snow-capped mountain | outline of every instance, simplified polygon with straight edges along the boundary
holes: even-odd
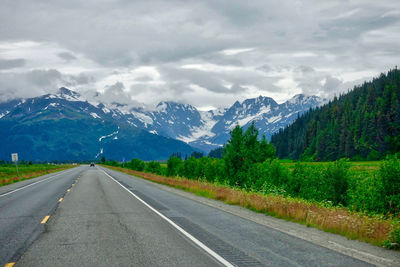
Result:
[[[127,120],[129,123],[153,133],[183,141],[194,147],[207,152],[212,149],[223,145],[229,138],[230,132],[237,124],[246,129],[254,120],[255,125],[259,131],[261,135],[265,135],[268,139],[274,133],[293,122],[299,115],[314,107],[324,104],[327,101],[316,96],[308,96],[300,94],[280,105],[271,98],[260,96],[256,98],[247,99],[242,102],[236,101],[230,108],[222,108],[217,110],[201,111],[190,105],[173,102],[161,102],[156,106],[155,110],[150,111],[142,108],[135,108],[122,112],[118,109],[109,111],[115,113],[115,117],[121,120]]]
[[[213,144],[221,144],[226,143],[229,138],[231,130],[237,125],[246,128],[253,122],[261,135],[265,135],[268,139],[276,132],[280,129],[290,124],[296,119],[298,115],[318,106],[323,104],[327,101],[316,96],[306,96],[301,94],[295,96],[291,99],[281,104],[276,103],[272,98],[260,96],[256,98],[246,100],[241,103],[237,102],[231,107],[226,112],[224,115],[212,129],[215,134],[215,136],[207,141]]]
[[[115,103],[108,105],[101,103],[89,102],[78,93],[65,88],[60,88],[58,94],[49,94],[34,98],[15,100],[0,104],[0,122],[13,120],[21,124],[29,124],[33,121],[40,122],[51,119],[58,122],[64,119],[73,120],[86,120],[100,128],[94,129],[89,127],[88,131],[92,131],[91,138],[96,140],[96,144],[91,145],[94,154],[98,157],[106,153],[104,142],[115,142],[124,138],[128,141],[130,131],[134,136],[139,130],[146,133],[154,139],[158,137],[179,142],[173,144],[169,141],[154,141],[155,143],[170,142],[169,146],[176,146],[187,153],[191,150],[181,145],[184,142],[195,148],[206,152],[222,145],[228,141],[232,129],[237,125],[246,128],[253,122],[260,133],[268,138],[274,133],[293,122],[299,115],[314,107],[324,104],[327,101],[316,96],[297,95],[280,105],[271,98],[260,96],[256,98],[247,99],[242,102],[237,101],[230,107],[207,111],[200,111],[191,105],[166,101],[160,102],[152,111],[141,107],[130,108],[126,105]],[[171,151],[175,152],[179,150],[173,151],[173,147],[169,147]],[[112,146],[108,145],[109,152]],[[149,145],[147,141],[143,143]],[[163,154],[162,157],[168,156]]]
[[[91,160],[99,159],[102,155],[115,160],[138,158],[145,160],[165,160],[173,153],[179,152],[183,155],[192,153],[194,149],[186,143],[164,136],[149,133],[141,127],[135,127],[131,121],[143,122],[131,114],[117,109],[110,109],[101,104],[90,103],[77,93],[62,87],[57,94],[49,94],[34,98],[16,100],[0,104],[0,111],[3,115],[0,119],[0,159],[9,161],[10,153],[18,152],[23,160],[43,161],[56,160],[62,161]]]
[[[236,102],[229,108],[224,111],[222,115],[218,117],[214,116],[205,117],[203,126],[208,126],[202,128],[205,135],[191,135],[192,141],[187,137],[179,140],[189,141],[188,143],[193,146],[207,151],[211,149],[222,145],[229,140],[230,132],[236,125],[246,128],[253,122],[260,133],[260,135],[264,135],[269,139],[273,133],[290,124],[296,119],[298,115],[318,106],[323,104],[327,101],[316,96],[296,95],[291,99],[284,103],[280,104],[276,103],[272,98],[262,96],[255,98],[246,100],[242,102]]]

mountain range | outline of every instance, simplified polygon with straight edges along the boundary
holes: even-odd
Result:
[[[282,128],[293,122],[297,117],[310,109],[323,104],[327,101],[316,96],[297,95],[282,104],[278,104],[272,98],[260,96],[256,98],[248,99],[242,102],[236,101],[231,107],[207,111],[200,111],[191,105],[168,101],[160,102],[154,109],[150,110],[140,107],[130,108],[126,105],[115,103],[109,105],[89,101],[76,92],[63,87],[55,94],[50,94],[28,99],[16,99],[11,101],[0,103],[0,138],[1,142],[0,159],[8,159],[10,153],[17,152],[22,153],[22,158],[29,160],[47,161],[52,160],[91,160],[103,156],[120,160],[136,157],[145,160],[154,160],[167,159],[173,152],[179,152],[183,155],[198,151],[207,152],[222,145],[228,141],[230,132],[237,124],[246,128],[254,121],[255,125],[260,132],[268,138]]]

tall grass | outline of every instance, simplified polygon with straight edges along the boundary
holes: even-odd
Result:
[[[15,165],[7,164],[3,164],[5,165],[0,165],[0,186],[2,186],[20,181],[24,180],[29,179],[43,175],[67,169],[76,166],[72,165],[53,165],[45,164],[23,165],[18,166],[19,175],[17,175],[16,169]]]
[[[400,228],[400,223],[396,220],[377,215],[368,215],[360,212],[352,211],[347,208],[341,207],[334,207],[327,203],[322,203],[296,198],[282,196],[282,195],[254,193],[243,190],[224,186],[219,184],[196,180],[191,180],[179,177],[166,177],[149,173],[135,171],[118,167],[104,166],[109,168],[129,174],[141,177],[154,182],[170,186],[194,193],[198,195],[223,201],[228,204],[237,205],[259,212],[265,213],[276,217],[300,223],[326,231],[342,235],[349,238],[371,243],[375,245],[380,245],[389,244],[395,242]]]

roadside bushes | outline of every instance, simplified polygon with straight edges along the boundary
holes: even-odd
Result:
[[[130,161],[124,164],[116,162],[117,161],[105,161],[104,164],[107,165],[119,167],[124,167],[133,170],[142,172],[143,171],[157,174],[162,175],[166,175],[166,169],[161,166],[160,162],[155,161],[145,162],[139,159],[134,158]]]
[[[151,161],[145,164],[145,171],[148,172],[157,174],[162,175],[164,174],[163,168],[162,168],[160,163],[156,161]]]
[[[316,201],[329,201],[335,204],[346,204],[346,195],[348,186],[349,174],[349,165],[346,160],[342,160],[322,166],[310,166],[303,163],[297,163],[292,173],[288,168],[281,165],[277,159],[268,159],[263,162],[250,164],[246,167],[247,171],[240,170],[236,171],[236,175],[232,177],[225,160],[223,159],[213,159],[205,157],[196,159],[193,156],[183,162],[180,158],[172,157],[168,160],[167,176],[181,176],[191,179],[202,180],[206,180],[210,182],[217,182],[244,189],[250,191],[266,193],[274,192]]]
[[[350,208],[354,210],[361,211],[366,211],[374,213],[385,213],[385,203],[383,185],[382,181],[377,174],[370,175],[366,173],[361,173],[351,178],[350,183],[349,182],[348,199],[348,203]]]
[[[225,159],[217,159],[204,157],[196,159],[192,157],[184,161],[172,157],[168,162],[168,176],[180,176],[192,179],[218,183],[244,189],[248,191],[297,197],[308,200],[320,202],[333,206],[342,205],[355,210],[373,213],[384,213],[399,214],[400,200],[400,160],[394,157],[389,157],[381,163],[381,169],[374,173],[369,172],[351,171],[349,160],[343,159],[322,165],[313,165],[303,162],[297,163],[292,170],[284,166],[276,159],[267,159],[263,162],[256,162],[245,167],[246,171],[238,169],[235,176],[228,170],[231,165],[227,164]]]
[[[167,169],[167,173],[166,171],[167,176],[175,176],[181,174],[183,166],[184,165],[182,159],[178,157],[175,156],[171,156],[168,160]]]
[[[236,127],[232,132],[232,138],[225,147],[222,159],[206,157],[197,158],[193,156],[184,161],[175,155],[169,158],[166,168],[154,161],[146,163],[138,159],[133,159],[125,165],[132,170],[149,172],[161,175],[185,177],[192,180],[206,181],[243,189],[250,192],[256,192],[266,194],[273,194],[301,198],[307,200],[321,202],[325,205],[338,206],[346,206],[353,210],[371,213],[400,216],[400,161],[398,157],[391,156],[382,161],[379,170],[375,172],[350,170],[350,164],[346,158],[333,162],[316,165],[300,161],[291,168],[283,166],[279,161],[273,157],[274,151],[263,137],[260,141],[257,137],[257,130],[252,125],[244,134],[240,127]],[[116,166],[118,162],[112,161],[110,165]]]
[[[347,193],[348,199],[349,201],[348,206],[353,209],[361,211],[365,211],[374,213],[393,214],[397,217],[400,213],[400,159],[395,156],[389,156],[381,162],[380,169],[374,173],[362,173],[356,176],[356,175],[350,179],[349,189]]]
[[[145,168],[145,163],[141,160],[139,159],[135,159],[135,158],[133,159],[129,162],[126,164],[128,168],[139,171],[143,171]]]
[[[383,190],[385,201],[385,209],[392,213],[398,213],[400,208],[400,158],[393,156],[391,157],[387,157],[381,164],[380,169],[378,173],[382,181],[383,186]]]
[[[350,176],[349,169],[349,165],[346,160],[343,159],[323,166],[312,166],[305,163],[297,163],[294,167],[293,171],[289,174],[285,181],[281,183],[286,189],[289,195],[309,200],[322,201],[329,201],[333,204],[346,204],[346,195],[348,187],[348,181]]]

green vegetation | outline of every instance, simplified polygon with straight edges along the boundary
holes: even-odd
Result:
[[[390,248],[396,248],[400,241],[400,225],[398,220],[380,215],[373,215],[352,211],[346,208],[340,207],[335,207],[325,202],[319,202],[311,201],[274,194],[265,194],[254,192],[249,192],[243,189],[230,187],[226,185],[222,185],[217,182],[211,183],[200,179],[189,179],[182,177],[167,177],[145,172],[140,172],[125,168],[109,166],[110,168],[143,178],[158,183],[170,186],[196,194],[200,196],[211,198],[223,201],[228,204],[237,205],[259,212],[265,213],[280,218],[300,223],[326,231],[343,235],[351,239],[356,239],[378,245],[384,245]]]
[[[281,158],[300,159],[310,161],[330,161],[342,158],[349,158],[353,160],[374,160],[383,159],[388,154],[394,154],[400,152],[400,71],[396,68],[370,82],[366,82],[348,93],[340,96],[324,106],[312,110],[301,116],[291,125],[282,130],[271,138],[271,142],[277,148],[277,156]]]
[[[275,194],[287,197],[294,197],[324,203],[331,206],[344,206],[352,210],[364,212],[371,214],[382,214],[386,216],[399,217],[400,213],[400,160],[395,156],[389,156],[381,162],[351,162],[345,159],[332,162],[291,162],[286,160],[282,162],[274,157],[275,151],[272,145],[263,138],[259,140],[257,131],[252,124],[244,133],[238,125],[232,132],[232,136],[225,148],[222,159],[206,157],[197,158],[193,157],[184,160],[174,155],[168,161],[166,167],[158,162],[146,162],[136,159],[126,163],[124,167],[138,171],[144,171],[172,177],[176,176],[185,177],[189,179],[207,181],[264,194]],[[116,161],[105,164],[116,166],[120,166]]]
[[[36,164],[28,163],[26,164],[19,164],[18,167],[19,173],[18,177],[17,174],[15,165],[11,164],[0,164],[0,186],[1,186],[28,179],[36,177],[50,173],[74,167],[74,165],[66,165],[44,164]]]
[[[251,194],[265,196],[259,201],[263,203],[269,199],[278,199],[293,208],[297,202],[305,203],[299,211],[302,215],[297,219],[296,211],[292,211],[288,214],[282,210],[278,212],[276,206],[282,207],[281,202],[268,207],[254,208],[254,203],[249,206],[256,210],[279,215],[284,218],[308,223],[325,230],[364,240],[369,240],[364,232],[361,239],[356,230],[350,230],[354,217],[361,218],[357,225],[369,228],[367,217],[376,222],[382,219],[386,223],[392,225],[386,227],[385,234],[369,241],[373,243],[383,241],[383,235],[387,244],[398,245],[400,231],[396,230],[400,227],[400,160],[396,155],[388,156],[380,162],[367,162],[353,163],[346,159],[342,159],[332,162],[302,162],[280,161],[275,158],[275,148],[263,138],[258,139],[258,132],[252,124],[245,132],[238,126],[231,132],[231,138],[224,148],[222,159],[206,157],[197,158],[193,157],[183,160],[175,155],[171,156],[165,169],[157,162],[146,163],[136,158],[124,165],[128,168],[140,172],[144,171],[171,177],[184,177],[188,180],[203,183],[213,184],[219,188],[230,188],[244,193],[235,193],[230,191],[233,195],[223,199],[229,204],[236,194],[244,195],[231,203],[247,203]],[[321,208],[320,212],[326,214],[327,218],[320,217],[316,222],[305,214],[315,206]],[[349,223],[342,229],[336,222],[332,224],[325,222],[323,228],[320,221],[336,219],[344,214],[351,219],[340,223]],[[185,190],[215,197],[217,189],[203,190],[190,188]],[[178,183],[169,179],[167,183],[180,188],[187,188],[180,183],[188,184],[178,179]],[[122,166],[114,161],[109,165]],[[339,208],[339,212],[330,212],[329,209],[335,210]]]

